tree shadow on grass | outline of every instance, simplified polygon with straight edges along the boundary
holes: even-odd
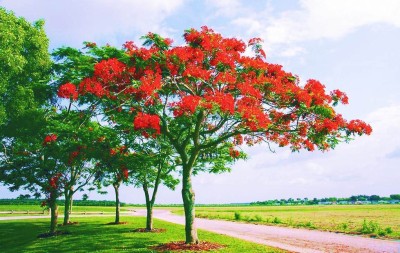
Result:
[[[125,251],[132,252],[153,252],[147,248],[152,245],[156,245],[160,243],[155,237],[153,241],[152,235],[145,236],[137,235],[133,233],[129,233],[129,230],[140,227],[138,225],[126,226],[104,226],[104,224],[98,221],[82,222],[77,225],[68,227],[69,235],[62,235],[44,238],[36,238],[39,234],[45,232],[48,227],[46,221],[13,221],[0,223],[0,234],[6,236],[1,236],[0,241],[0,245],[2,245],[2,252],[92,252],[96,251],[113,252]]]
[[[44,221],[28,221],[4,221],[0,222],[0,245],[2,245],[2,252],[22,252],[25,248],[34,243],[37,239],[38,234],[46,232],[49,223]]]

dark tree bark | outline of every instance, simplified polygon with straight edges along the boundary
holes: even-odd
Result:
[[[120,206],[119,193],[119,189],[121,182],[122,181],[118,181],[114,183],[113,182],[113,186],[115,191],[115,222],[117,225],[120,221]]]
[[[56,193],[50,193],[49,206],[51,210],[51,220],[49,233],[54,235],[57,229],[58,215],[58,207],[57,202],[56,204],[57,198]]]
[[[74,193],[72,189],[66,189],[64,193],[65,198],[64,207],[64,216],[63,225],[66,225],[70,223],[70,216],[72,208],[72,204],[73,194]]]
[[[198,244],[199,242],[197,233],[197,229],[195,225],[195,194],[192,188],[191,175],[191,169],[183,168],[182,185],[183,183],[182,194],[183,202],[184,206],[185,218],[185,226],[186,244]]]

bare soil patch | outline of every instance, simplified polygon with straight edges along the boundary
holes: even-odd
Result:
[[[125,225],[129,223],[127,222],[111,222],[109,223],[104,224],[106,225]]]
[[[160,228],[153,228],[152,230],[148,230],[145,228],[137,228],[139,229],[132,230],[129,232],[133,232],[148,233],[161,233],[166,232],[166,229]]]
[[[54,233],[49,233],[49,232],[40,234],[36,237],[38,238],[47,238],[56,236],[67,235],[72,234],[68,231],[57,231]]]
[[[178,241],[180,242],[172,242],[152,247],[150,248],[152,249],[160,252],[171,251],[181,251],[185,250],[196,251],[208,251],[220,249],[226,247],[224,246],[216,243],[206,242],[201,242],[198,244],[187,244],[183,241]]]
[[[66,224],[60,224],[57,226],[65,226],[76,225],[80,223],[78,222],[69,222]]]

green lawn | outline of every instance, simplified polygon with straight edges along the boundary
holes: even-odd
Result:
[[[165,228],[167,232],[161,233],[147,233],[131,232],[135,229],[144,227],[145,222],[145,218],[139,217],[123,217],[121,221],[127,221],[129,224],[121,225],[105,225],[114,220],[109,217],[95,217],[93,218],[74,218],[73,221],[78,221],[80,224],[64,227],[60,227],[60,230],[67,230],[72,234],[48,238],[38,239],[37,235],[47,230],[49,221],[44,219],[28,220],[0,221],[0,238],[1,252],[27,252],[31,253],[48,252],[135,252],[155,252],[148,247],[164,243],[174,241],[180,241],[184,240],[184,227],[155,219],[155,228]],[[286,252],[281,250],[276,249],[205,231],[199,230],[199,236],[200,240],[215,242],[227,246],[223,249],[212,252],[244,252],[248,253],[269,252]]]
[[[361,233],[370,236],[378,236],[382,238],[400,239],[400,205],[331,205],[329,206],[265,206],[221,207],[196,207],[196,217],[200,217],[214,219],[233,220],[263,224],[294,227],[302,227],[306,228],[355,234]],[[174,209],[174,213],[183,215],[183,209]]]

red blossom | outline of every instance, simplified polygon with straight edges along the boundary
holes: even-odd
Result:
[[[94,66],[94,76],[104,83],[107,84],[121,81],[121,80],[126,69],[126,65],[115,58],[111,58],[111,59],[101,61]]]
[[[365,134],[369,135],[372,133],[372,129],[370,125],[360,120],[352,120],[348,123],[347,127],[350,131],[354,132],[360,135]]]
[[[178,117],[183,115],[185,114],[192,115],[196,110],[200,103],[201,99],[201,97],[192,95],[188,95],[190,96],[186,96],[182,97],[181,101],[177,103],[175,103],[176,107],[176,108],[173,113],[174,113],[174,116]]]
[[[75,85],[71,83],[67,83],[60,86],[57,94],[59,98],[64,98],[76,100],[78,97],[78,93]]]
[[[233,114],[235,109],[234,106],[234,99],[232,95],[233,94],[217,91],[213,92],[215,93],[209,92],[204,96],[205,100],[213,105],[215,105],[220,108],[221,111],[225,113]]]
[[[339,90],[334,90],[331,92],[331,96],[334,101],[339,101],[343,104],[348,104],[348,98],[346,94],[346,93],[343,92]]]
[[[155,134],[160,134],[161,129],[160,126],[160,119],[158,115],[156,115],[146,114],[141,112],[139,113],[138,113],[134,120],[133,125],[134,123],[134,129],[137,130],[145,130],[150,129],[155,131]],[[145,131],[144,131],[144,132],[148,133]]]
[[[240,153],[239,151],[234,149],[235,148],[230,148],[229,151],[230,156],[233,158],[238,158],[240,154]]]
[[[95,79],[93,78],[84,78],[79,85],[79,93],[82,95],[89,93],[94,95],[98,97],[103,97],[101,96],[106,95],[106,91],[103,88],[102,84]]]
[[[57,135],[53,134],[51,134],[47,135],[44,139],[43,144],[44,146],[48,144],[56,141],[57,139]]]
[[[129,172],[127,168],[124,166],[123,166],[121,170],[122,173],[125,179],[126,180],[127,180],[129,176]]]

